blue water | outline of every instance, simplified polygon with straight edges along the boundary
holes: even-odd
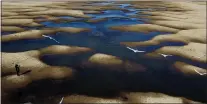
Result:
[[[46,47],[52,45],[67,45],[87,47],[94,49],[97,52],[109,54],[120,57],[130,59],[128,60],[133,60],[137,61],[137,56],[140,58],[145,54],[153,51],[164,46],[181,46],[186,44],[179,42],[165,42],[158,45],[147,46],[133,47],[133,49],[137,49],[145,52],[139,53],[135,53],[124,46],[120,45],[120,42],[138,42],[145,41],[149,40],[158,35],[162,34],[169,34],[169,33],[154,31],[148,33],[136,32],[126,32],[115,30],[110,30],[109,27],[114,26],[138,24],[145,24],[144,20],[139,18],[131,18],[130,15],[139,15],[140,10],[132,8],[129,4],[116,4],[118,7],[123,8],[129,11],[115,10],[105,10],[100,14],[86,14],[91,16],[90,20],[105,19],[97,22],[87,22],[88,19],[83,18],[79,18],[79,21],[73,22],[57,22],[49,21],[40,23],[47,27],[67,27],[88,28],[92,30],[88,32],[82,32],[73,34],[69,33],[61,32],[51,35],[49,35],[60,43],[55,42],[55,41],[48,38],[36,39],[28,39],[20,40],[9,42],[2,42],[2,52],[19,52],[31,50],[35,50]],[[176,61],[177,60],[182,60],[177,57],[173,56],[165,58],[167,59]],[[22,27],[27,30],[36,29],[40,29],[43,27]],[[74,17],[68,16],[59,16],[59,18],[68,19],[75,19]],[[6,35],[10,32],[2,32],[2,35]],[[103,4],[94,4],[97,5],[107,5],[107,3]],[[203,65],[198,65],[203,67]]]
[[[172,68],[172,65],[175,61],[179,61],[184,62],[203,68],[207,69],[206,63],[201,63],[197,62],[177,56],[172,56],[159,58],[147,57],[144,54],[149,53],[164,46],[182,46],[186,44],[179,42],[163,42],[158,45],[142,46],[132,48],[143,52],[134,53],[133,51],[129,50],[126,46],[120,45],[120,42],[139,42],[149,40],[158,35],[164,35],[171,34],[165,32],[153,31],[148,33],[138,32],[130,32],[114,30],[110,30],[109,27],[114,26],[138,24],[145,24],[146,19],[140,18],[131,18],[132,15],[140,15],[139,12],[143,10],[147,11],[147,9],[136,9],[132,8],[130,4],[115,4],[119,7],[123,9],[127,9],[127,11],[117,10],[106,10],[99,14],[86,14],[92,17],[88,19],[78,17],[79,21],[73,22],[57,22],[49,21],[40,23],[45,27],[21,27],[27,30],[47,28],[52,27],[52,28],[59,27],[68,27],[87,28],[91,29],[91,31],[76,33],[59,32],[54,34],[43,34],[50,36],[56,40],[61,43],[54,42],[56,41],[43,37],[39,39],[26,39],[6,42],[2,42],[2,52],[20,52],[32,50],[36,50],[47,47],[51,45],[64,45],[75,46],[88,47],[94,50],[85,54],[71,55],[64,54],[56,55],[45,54],[40,57],[41,61],[49,65],[56,66],[68,66],[74,68],[75,71],[78,71],[78,78],[76,75],[75,82],[70,85],[68,80],[60,85],[52,82],[52,84],[44,83],[40,83],[41,87],[37,87],[34,85],[31,89],[27,86],[28,90],[32,95],[35,93],[41,93],[41,96],[44,91],[48,93],[61,90],[66,93],[69,90],[74,90],[70,88],[71,86],[79,92],[82,92],[79,90],[85,90],[86,95],[91,92],[95,90],[106,92],[111,89],[115,86],[122,87],[119,82],[124,82],[123,84],[125,89],[123,91],[138,89],[156,89],[160,89],[166,93],[170,93],[176,90],[181,94],[177,96],[190,95],[197,96],[203,100],[204,91],[203,90],[206,84],[202,83],[206,80],[200,79],[202,80],[191,79],[180,77],[180,73],[178,73]],[[144,73],[140,72],[138,73],[132,72],[134,73],[115,73],[115,71],[108,71],[104,69],[100,72],[97,68],[95,70],[80,68],[82,64],[81,62],[88,59],[88,58],[95,53],[103,53],[119,57],[124,61],[129,60],[140,64],[146,68],[148,72]],[[94,5],[108,5],[114,3],[110,1],[109,2],[99,3],[94,3]],[[74,17],[68,16],[59,16],[59,18],[68,19],[75,19]],[[105,19],[97,22],[88,22],[88,20],[95,20]],[[7,35],[15,32],[2,32],[2,35]],[[104,87],[104,89],[96,89],[100,87]],[[26,93],[25,96],[29,93],[24,89]],[[54,90],[44,90],[50,88]],[[44,97],[40,96],[41,100]],[[171,69],[171,67],[173,70],[169,72]],[[104,85],[101,83],[107,83]],[[56,85],[59,87],[53,87]],[[108,88],[104,86],[110,86]],[[53,94],[49,94],[50,97]],[[43,91],[40,90],[42,87]],[[56,95],[60,93],[55,93]],[[175,72],[175,74],[171,74]],[[101,77],[106,76],[103,78]]]
[[[43,24],[47,27],[71,27],[84,28],[95,28],[95,26],[93,26],[84,22],[75,22],[65,23],[67,22],[61,23],[57,23],[49,21],[45,22],[42,22],[42,24]]]

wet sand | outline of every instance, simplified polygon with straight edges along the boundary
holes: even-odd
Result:
[[[171,2],[143,1],[91,2],[51,2],[2,2],[2,62],[1,66],[2,96],[3,103],[23,103],[30,102],[33,104],[57,104],[62,100],[62,104],[77,103],[206,103],[206,86],[207,76],[206,53],[206,5],[202,2]],[[16,75],[15,64],[20,64],[20,73],[29,72],[18,76]]]

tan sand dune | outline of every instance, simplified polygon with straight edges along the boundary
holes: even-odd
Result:
[[[7,73],[14,73],[11,75],[7,75],[9,76],[2,77],[3,89],[8,90],[25,87],[26,85],[30,83],[34,80],[48,79],[60,79],[68,77],[69,77],[70,79],[73,74],[72,69],[68,67],[56,66],[50,66],[44,63],[39,59],[42,56],[40,55],[51,54],[74,54],[87,52],[91,51],[90,49],[81,47],[77,47],[61,46],[54,45],[49,47],[43,48],[39,50],[35,50],[23,52],[13,53],[2,53],[2,63],[1,67],[2,69],[2,73],[6,74]],[[19,76],[15,75],[15,70],[14,65],[16,64],[20,64],[21,69],[20,72],[22,73],[26,71],[30,70],[32,71],[28,74]]]
[[[85,15],[84,14],[82,11],[78,10],[70,10],[58,9],[60,10],[56,9],[54,10],[52,9],[44,11],[32,12],[25,13],[23,14],[30,15],[50,15],[61,16],[65,16],[65,15],[69,16],[80,17],[89,18],[89,16]]]
[[[205,19],[203,18],[206,18],[202,16],[204,16],[205,13],[202,11],[203,12],[199,12],[193,13],[191,11],[192,14],[189,13],[191,12],[186,12],[182,13],[184,12],[180,12],[180,14],[176,12],[169,12],[164,11],[160,12],[142,12],[142,14],[146,14],[154,16],[170,17],[173,18],[182,19],[197,18],[199,17],[195,17],[193,16],[200,15],[199,18]],[[200,17],[201,15],[202,17]]]
[[[159,25],[173,28],[180,29],[206,29],[206,24],[196,24],[198,23],[194,24],[196,23],[191,23],[179,21],[151,21],[150,23]]]
[[[205,10],[206,6],[205,5],[201,5],[197,6],[199,5],[191,2],[172,2],[171,5],[175,5],[183,9],[194,11],[196,11]]]
[[[138,103],[136,102],[141,103],[146,103],[144,104],[151,103],[183,103],[183,102],[182,98],[169,96],[161,93],[151,93],[153,92],[144,93],[138,92],[140,93],[129,93],[127,94],[126,92],[126,95],[129,99],[131,102],[132,103]]]
[[[68,6],[69,5],[64,2],[57,2],[53,3],[49,2],[35,2],[33,1],[34,2],[29,1],[31,2],[19,3],[16,2],[14,3],[3,2],[3,10],[5,11],[4,15],[14,15],[9,12],[16,12],[22,14],[19,16],[24,15],[29,15],[33,16],[42,15],[51,15],[60,16],[64,15],[71,16],[80,17],[89,18],[89,16],[85,15],[84,14],[81,10],[69,10],[66,8],[64,8]],[[7,13],[9,13],[11,14],[9,14]],[[74,4],[73,5],[74,7]],[[6,13],[8,14],[6,14],[5,13]]]
[[[160,44],[162,42],[182,42],[187,44],[191,42],[204,43],[206,44],[206,29],[193,29],[189,30],[182,30],[175,34],[170,34],[160,35],[156,36],[150,40],[146,41],[138,42],[121,42],[120,44],[133,47],[140,46],[142,46],[156,45]]]
[[[45,38],[41,35],[48,35],[46,34],[55,35],[54,33],[59,32],[63,32],[76,33],[85,31],[89,31],[89,29],[82,28],[66,27],[62,27],[60,28],[48,28],[41,30],[30,30],[17,33],[6,35],[2,36],[2,42],[17,40],[26,39],[32,39]]]
[[[157,16],[156,16],[143,16],[140,18],[147,18],[151,21],[156,21],[160,20],[165,21],[163,20],[172,21],[180,21],[189,23],[193,23],[202,24],[206,22],[206,20],[203,20],[199,18],[194,18],[180,19],[172,17]]]
[[[51,16],[42,16],[42,18],[40,19],[35,19],[34,21],[39,23],[40,22],[53,21],[58,23],[59,22],[72,22],[80,20],[75,18],[74,19],[72,18],[62,18]]]
[[[123,31],[142,32],[152,32],[156,31],[163,32],[172,32],[169,34],[156,36],[150,40],[141,42],[123,42],[120,44],[133,47],[140,46],[158,45],[162,42],[182,42],[187,45],[181,46],[165,46],[151,53],[145,54],[147,56],[151,58],[163,58],[159,53],[178,56],[197,62],[206,63],[206,2],[184,2],[144,1],[140,2],[136,1],[118,1],[118,3],[128,3],[132,4],[132,7],[139,8],[141,12],[134,16],[136,18],[146,18],[150,20],[146,23],[148,24],[141,24],[122,26],[116,26],[110,27],[110,29]],[[38,30],[25,30],[19,26],[35,27],[38,26],[43,26],[38,22],[49,21],[53,21],[58,22],[63,20],[56,16],[70,16],[75,17],[88,18],[88,22],[99,22],[106,19],[100,19],[94,20],[85,14],[100,13],[104,10],[122,10],[128,12],[124,9],[119,8],[114,5],[102,6],[93,6],[88,2],[75,2],[71,1],[63,2],[58,1],[54,2],[39,2],[35,1],[13,2],[4,2],[2,4],[2,31],[7,32],[18,32],[16,33],[2,36],[2,42],[5,42],[24,39],[36,39],[43,38],[43,35],[54,34],[57,32],[62,32],[77,33],[85,31],[90,31],[90,29],[82,28],[65,27],[61,28],[45,28]],[[59,55],[63,54],[72,55],[82,54],[90,52],[96,52],[89,48],[84,47],[57,45],[53,45],[41,49],[22,52],[8,53],[2,51],[2,62],[1,66],[2,70],[2,88],[3,96],[11,94],[20,88],[26,88],[28,84],[35,83],[33,81],[49,79],[59,80],[72,79],[76,77],[76,72],[75,68],[63,66],[52,66],[48,65],[41,60],[41,57],[45,55]],[[139,103],[197,103],[182,97],[174,97],[170,95],[161,94],[163,93],[143,92],[123,93],[121,96],[105,98],[103,97],[83,95],[81,94],[75,95],[65,91],[66,94],[62,103]],[[88,69],[100,69],[113,71],[136,72],[143,72],[148,70],[143,65],[127,60],[123,60],[118,57],[101,53],[95,53],[87,59],[81,60],[79,68],[80,67]],[[173,67],[179,72],[183,74],[183,77],[195,77],[205,78],[207,69],[192,65],[188,63],[177,61],[170,66]],[[14,64],[19,64],[21,69],[20,72],[22,73],[26,71],[31,70],[29,73],[19,76],[16,75]],[[59,95],[51,95],[54,99],[61,100]],[[74,21],[68,19],[66,22]],[[11,100],[8,96],[7,100]],[[182,91],[177,93],[183,93]]]
[[[207,69],[200,68],[186,63],[182,62],[175,62],[174,67],[175,67],[181,72],[185,75],[194,76],[192,75],[203,76],[207,76]]]
[[[44,33],[42,30],[29,30],[27,31],[21,32],[8,35],[2,36],[2,42],[11,41],[25,39],[31,39],[44,38],[41,36],[45,34]],[[51,32],[55,32],[55,30],[50,30]]]
[[[14,16],[18,15],[18,13],[12,12],[4,12],[3,10],[2,15],[2,17],[7,16]]]
[[[179,31],[179,29],[169,28],[171,27],[166,27],[158,25],[150,24],[138,24],[136,25],[119,26],[114,26],[110,27],[110,29],[124,31],[139,32],[151,32],[155,31],[166,32],[174,32],[172,33],[176,32],[175,33]]]
[[[23,52],[13,53],[2,53],[2,60],[3,58],[2,65],[2,73],[6,74],[7,73],[11,73],[11,75],[8,75],[4,77],[2,77],[3,89],[6,90],[10,90],[24,87],[30,83],[34,80],[51,79],[59,79],[69,77],[71,78],[72,74],[73,73],[71,68],[67,67],[57,66],[50,66],[44,63],[39,59],[42,55],[49,54],[71,54],[71,55],[79,53],[90,52],[91,50],[87,48],[79,47],[75,47],[63,46],[53,45],[55,46],[50,46],[39,50],[35,50]],[[93,65],[91,64],[97,64],[106,68],[111,68],[107,66],[125,67],[125,70],[132,71],[137,71],[144,70],[142,66],[141,68],[139,64],[132,63],[128,61],[124,63],[122,60],[110,55],[100,54],[95,54],[89,58],[88,63],[91,63],[90,65],[97,67],[98,66]],[[19,76],[15,75],[15,71],[14,67],[15,63],[20,64],[21,70],[19,71],[24,72],[30,70],[32,71],[28,74]],[[99,60],[101,57],[102,61]],[[112,61],[108,61],[107,59],[111,60]]]
[[[34,22],[33,23],[33,19],[3,19],[2,21],[2,25],[5,26],[26,26],[31,27],[42,26],[44,25]]]
[[[92,5],[94,6],[90,5],[78,6],[71,5],[66,8],[68,9],[82,10],[93,10],[97,11],[108,10],[126,10],[121,8],[120,8],[113,5]]]
[[[14,32],[12,31],[16,32],[20,32],[25,30],[24,29],[16,26],[2,26],[1,29],[2,31],[7,32]]]
[[[63,99],[63,103],[125,103],[145,103],[143,104],[150,103],[182,103],[180,104],[187,103],[196,103],[201,104],[198,102],[194,102],[190,100],[180,97],[175,97],[160,93],[147,92],[147,93],[138,92],[136,92],[131,93],[122,93],[122,96],[112,97],[113,98],[102,98],[89,96],[81,95],[73,95],[65,96]],[[121,97],[123,96],[127,98],[125,99],[124,99]]]
[[[168,1],[168,3],[177,7],[181,7],[184,10],[189,10],[185,12],[179,11],[181,12],[174,12],[169,10],[167,11],[160,11],[146,12],[142,12],[142,14],[149,14],[153,16],[144,16],[147,18],[151,19],[150,22],[150,23],[159,25],[164,26],[180,29],[206,29],[206,6],[194,4],[189,2],[177,2],[169,3]]]
[[[16,16],[12,16],[2,17],[2,19],[33,19],[38,17],[42,17],[40,16],[34,16],[20,15],[14,15]]]
[[[124,103],[126,102],[119,100],[121,99],[106,98],[93,97],[82,95],[71,95],[64,97],[63,102],[64,103]]]
[[[205,63],[207,62],[206,59],[206,44],[198,43],[194,43],[192,42],[187,45],[183,46],[165,46],[155,51],[155,52],[159,53],[168,54],[176,55],[187,58],[193,60]]]
[[[40,6],[51,5],[54,3],[52,2],[43,2],[29,1],[24,1],[24,3],[20,2],[7,2],[5,1],[1,4],[3,4],[3,6],[8,7],[12,7],[10,8],[14,7],[12,8],[17,8],[21,7],[19,8],[23,7],[27,7]],[[60,3],[62,2],[56,2],[56,4]]]
[[[33,19],[3,19],[2,21],[2,25],[27,25],[33,23]]]
[[[94,68],[98,67],[96,68],[107,69],[121,71],[122,71],[126,70],[124,71],[134,72],[139,71],[137,72],[142,71],[146,71],[146,68],[140,64],[139,64],[132,62],[128,61],[124,61],[117,57],[110,55],[99,53],[97,53],[93,55],[86,61],[88,62],[84,62],[83,65],[85,67]]]
[[[26,8],[14,8],[16,9],[10,8],[6,8],[8,9],[4,8],[3,11],[13,12],[16,12],[20,14],[23,12],[29,12],[40,11],[44,11],[48,9],[49,8],[41,7],[28,7]]]
[[[53,45],[39,50],[41,53],[42,54],[68,54],[81,53],[91,51],[91,49],[83,47],[79,47],[73,46],[74,47],[59,45]]]
[[[37,80],[49,78],[56,78],[58,79],[63,77],[67,77],[72,75],[72,72],[70,68],[60,67],[51,67],[41,62],[41,61],[34,57],[35,56],[38,54],[38,51],[27,51],[29,52],[17,53],[3,53],[2,55],[2,59],[4,59],[2,66],[2,72],[5,73],[12,72],[14,73],[15,71],[13,65],[14,67],[14,63],[15,63],[21,62],[21,67],[21,71],[24,72],[30,70],[32,70],[32,72],[28,74],[19,76],[15,75],[10,75],[3,77],[2,78],[2,88],[5,90],[11,90],[13,89],[25,87],[26,85],[30,83],[34,80]],[[11,59],[7,60],[5,60],[9,58]],[[24,59],[25,61],[23,61]],[[51,71],[48,71],[49,70]]]

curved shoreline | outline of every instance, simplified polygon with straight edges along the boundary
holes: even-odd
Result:
[[[15,101],[23,100],[30,101],[29,95],[33,95],[31,89],[36,89],[35,95],[37,101],[43,99],[49,102],[48,97],[54,96],[51,103],[58,103],[59,96],[65,96],[64,103],[77,102],[74,99],[82,100],[84,102],[96,102],[100,103],[107,102],[123,103],[130,102],[148,103],[163,102],[163,98],[173,103],[192,103],[192,100],[206,103],[205,94],[206,68],[205,64],[206,62],[206,14],[205,10],[206,6],[201,3],[191,2],[152,2],[141,2],[137,1],[130,2],[124,1],[106,5],[98,5],[91,7],[93,2],[84,3],[82,2],[57,2],[53,3],[49,2],[35,2],[30,4],[24,3],[16,3],[2,2],[3,11],[2,14],[3,32],[17,32],[11,34],[3,35],[2,38],[3,45],[15,43],[18,47],[17,41],[24,43],[29,40],[34,41],[40,38],[46,37],[52,41],[58,38],[67,41],[66,34],[83,33],[87,33],[86,37],[90,36],[87,45],[91,47],[82,46],[86,41],[80,37],[73,38],[69,37],[71,42],[77,41],[81,42],[80,47],[69,44],[58,44],[47,41],[36,41],[46,46],[30,47],[31,50],[24,50],[22,45],[19,51],[2,52],[2,92],[6,95],[2,96],[5,102],[11,100],[9,96],[19,97],[16,94],[17,88],[25,94],[23,98],[14,100]],[[118,38],[122,32],[110,32],[114,30],[119,31],[132,31],[141,33],[158,31],[170,33],[167,35],[158,35],[147,41],[121,42],[118,48],[110,44],[101,40],[107,39],[111,34]],[[101,24],[109,20],[112,17],[103,18],[104,16],[98,14],[105,10],[120,10],[129,17],[133,17],[133,20],[137,21],[142,18],[147,19],[132,25],[121,25],[117,22],[112,25],[106,24],[107,26],[102,29]],[[41,24],[45,21],[53,21],[58,24],[62,22],[70,23],[74,21],[83,22],[87,22],[91,25],[100,26],[94,29],[88,28],[66,27],[60,27],[48,28]],[[126,46],[140,47],[143,46],[162,46],[150,53],[136,53],[126,48]],[[15,75],[14,64],[20,62],[21,72],[31,70],[30,73],[19,76]],[[178,46],[160,45],[165,42],[180,42],[184,45]],[[189,62],[182,60],[169,60],[172,55],[180,57],[184,59],[191,60],[195,65]],[[91,33],[96,29],[100,32],[109,33],[107,34],[87,35]],[[134,8],[141,11],[131,13],[129,8]],[[110,13],[117,13],[114,11],[105,11],[106,15],[110,15]],[[67,19],[59,18],[61,16],[68,16]],[[108,95],[108,99],[100,95]],[[126,3],[129,5],[119,5],[121,3]],[[41,89],[51,89],[45,92]],[[37,96],[43,94],[42,98]],[[31,45],[36,42],[32,42],[27,48]],[[100,19],[95,19],[98,15]],[[205,63],[201,65],[195,63]],[[54,39],[50,36],[54,35]],[[113,97],[109,97],[112,93]],[[69,18],[74,16],[74,19]],[[98,40],[95,38],[102,38]],[[46,44],[43,42],[49,42]],[[142,9],[149,8],[145,10]]]

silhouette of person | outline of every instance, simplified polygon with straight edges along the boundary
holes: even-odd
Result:
[[[15,63],[15,67],[17,75],[18,76],[20,76],[19,71],[20,73],[20,65],[16,64]]]

